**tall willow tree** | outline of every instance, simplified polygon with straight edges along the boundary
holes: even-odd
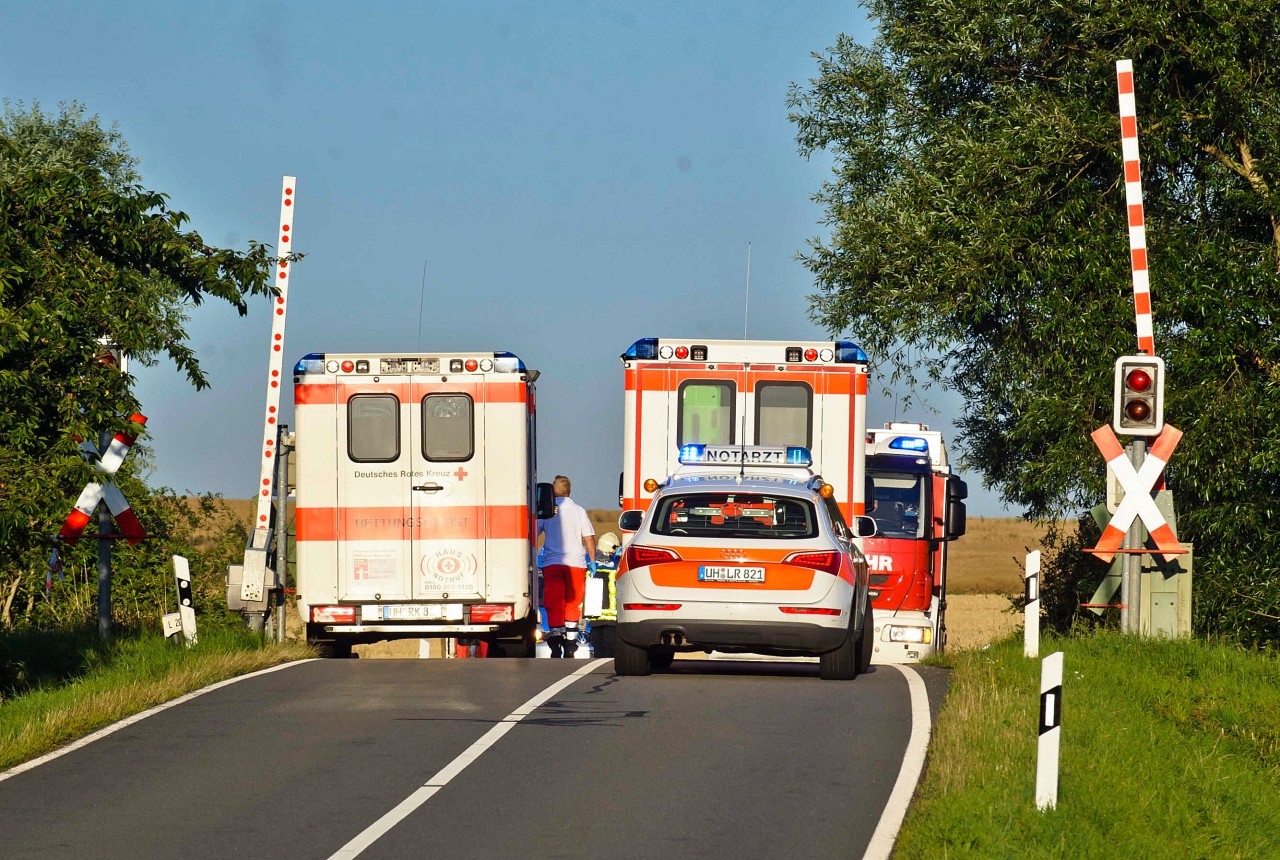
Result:
[[[965,461],[1007,500],[1039,519],[1077,514],[1102,500],[1106,472],[1088,434],[1110,420],[1113,360],[1136,349],[1115,74],[1116,59],[1134,60],[1156,347],[1168,365],[1165,418],[1187,434],[1166,472],[1178,508],[1180,537],[1196,544],[1196,625],[1254,642],[1280,639],[1280,197],[1280,7],[1270,0],[1227,2],[975,2],[971,0],[869,0],[880,36],[866,46],[842,35],[818,61],[817,77],[792,89],[790,104],[802,155],[824,149],[835,158],[834,174],[818,193],[830,230],[802,257],[817,279],[811,316],[834,333],[849,333],[879,360],[884,375],[932,380],[962,393],[967,404],[958,421]],[[1086,595],[1103,570],[1065,542],[1056,563],[1074,577],[1067,602]]]

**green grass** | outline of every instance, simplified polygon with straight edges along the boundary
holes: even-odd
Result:
[[[49,682],[4,700],[0,707],[0,771],[50,751],[108,724],[215,682],[313,654],[305,644],[294,642],[278,645],[262,642],[258,636],[242,630],[203,630],[198,645],[190,650],[152,634],[117,639],[106,648],[95,648],[72,680]]]
[[[1021,637],[946,658],[953,668],[950,691],[934,731],[926,774],[897,842],[896,858],[1280,858],[1280,663],[1275,656],[1193,641],[1152,641],[1101,633],[1072,639],[1042,638],[1041,655],[1064,651],[1060,779],[1057,808],[1040,813],[1034,803],[1040,661],[1023,658]]]

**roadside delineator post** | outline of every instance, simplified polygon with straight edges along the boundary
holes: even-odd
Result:
[[[1038,658],[1040,609],[1040,572],[1041,550],[1035,550],[1026,556],[1026,569],[1024,581],[1025,594],[1024,655],[1029,658]]]
[[[1038,750],[1036,780],[1036,806],[1040,810],[1056,808],[1057,800],[1062,704],[1063,652],[1059,651],[1045,657],[1042,662],[1040,689]]]
[[[198,640],[188,559],[179,555],[172,556],[174,568],[176,589],[178,597],[178,611],[162,615],[163,632],[166,639],[182,632],[187,648],[195,645]]]

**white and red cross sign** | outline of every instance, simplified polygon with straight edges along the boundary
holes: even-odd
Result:
[[[1136,516],[1141,519],[1166,562],[1185,552],[1173,530],[1155,504],[1152,494],[1168,461],[1184,434],[1167,423],[1147,453],[1140,468],[1135,470],[1111,427],[1107,424],[1094,431],[1092,438],[1124,491],[1125,495],[1092,552],[1104,561],[1110,562],[1122,547],[1125,535]]]
[[[136,436],[123,431],[114,436],[103,451],[87,440],[80,442],[81,454],[106,476],[102,481],[87,484],[57,537],[71,546],[78,541],[99,503],[105,501],[121,535],[133,546],[145,539],[145,532],[125,497],[111,480],[129,452]],[[136,413],[130,419],[134,424],[145,425],[147,417]]]

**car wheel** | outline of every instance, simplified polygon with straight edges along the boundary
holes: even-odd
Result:
[[[857,674],[866,673],[870,667],[873,655],[875,630],[871,598],[869,592],[865,598],[863,630],[858,639],[857,656]]]
[[[659,671],[666,670],[673,664],[675,656],[674,648],[658,646],[649,650],[649,662],[652,670]]]
[[[827,680],[851,680],[856,677],[858,668],[857,661],[857,642],[851,628],[841,645],[834,650],[820,655],[819,673],[821,678]]]
[[[611,624],[592,624],[590,630],[590,640],[594,656],[599,658],[615,657],[615,627]]]
[[[614,664],[615,674],[622,676],[642,676],[649,675],[651,671],[651,666],[647,649],[632,645],[619,637],[615,641]]]

